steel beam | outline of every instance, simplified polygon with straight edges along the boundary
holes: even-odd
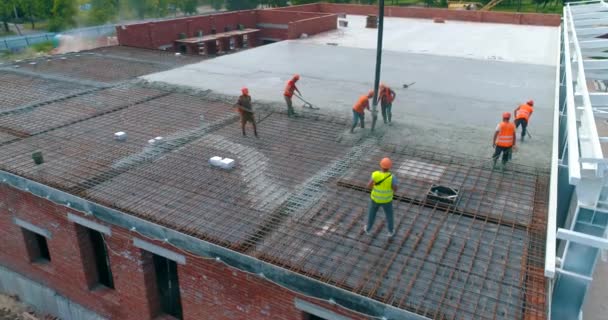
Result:
[[[557,229],[557,238],[559,239],[576,242],[577,243],[588,246],[603,250],[608,250],[608,239],[601,237],[594,236],[583,233],[561,228]]]
[[[585,28],[578,28],[577,31],[577,36],[580,38],[591,38],[599,36],[606,34],[608,34],[608,27],[589,27]]]
[[[608,50],[608,39],[602,39],[598,40],[587,40],[579,42],[580,48],[583,49],[593,49]],[[608,19],[605,19],[605,24],[608,24]]]

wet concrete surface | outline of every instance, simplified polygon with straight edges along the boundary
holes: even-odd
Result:
[[[393,125],[384,137],[387,142],[432,148],[438,151],[462,153],[474,157],[488,157],[492,154],[491,141],[493,133],[503,111],[512,111],[521,103],[531,98],[535,100],[536,109],[531,121],[530,130],[534,138],[521,145],[520,151],[514,155],[514,160],[527,165],[548,167],[550,157],[555,77],[555,68],[551,66],[504,62],[433,55],[386,51],[383,55],[382,81],[393,87],[398,95],[393,107]],[[147,80],[211,90],[224,94],[238,94],[241,87],[248,86],[253,98],[282,103],[284,83],[295,73],[302,75],[298,85],[307,100],[320,107],[320,112],[337,113],[348,118],[352,117],[351,109],[358,96],[367,93],[373,85],[376,50],[304,43],[296,40],[281,42],[146,76]],[[406,90],[401,85],[417,82]]]

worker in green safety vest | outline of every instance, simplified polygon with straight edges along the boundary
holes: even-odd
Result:
[[[364,228],[364,232],[369,235],[375,221],[376,215],[379,208],[382,207],[387,219],[388,233],[389,238],[394,235],[394,223],[393,208],[392,204],[394,192],[397,190],[397,177],[390,172],[392,165],[391,159],[384,157],[380,162],[381,171],[376,171],[372,173],[370,181],[368,183],[368,188],[372,189],[368,210],[368,220],[367,224]]]

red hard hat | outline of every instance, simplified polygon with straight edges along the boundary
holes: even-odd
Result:
[[[299,74],[295,74],[293,77],[294,80],[299,80],[300,79],[300,75]]]
[[[503,112],[502,117],[504,119],[510,119],[511,115],[510,112]]]
[[[534,105],[534,101],[533,100],[529,100],[527,103],[528,105],[533,106]]]
[[[380,167],[387,170],[391,168],[392,166],[392,162],[390,158],[386,157],[380,161]]]
[[[241,89],[242,93],[242,94],[247,95],[248,95],[249,92],[247,87],[244,87]]]

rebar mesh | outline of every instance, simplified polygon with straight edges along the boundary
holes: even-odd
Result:
[[[0,150],[0,169],[50,185],[90,200],[241,252],[385,303],[437,319],[541,319],[545,317],[543,262],[548,173],[520,165],[504,173],[491,170],[485,159],[478,160],[399,146],[383,145],[381,136],[342,140],[347,124],[346,120],[321,115],[290,119],[281,111],[267,107],[256,112],[260,138],[241,136],[238,115],[231,104],[208,97],[125,84],[104,88],[34,106],[11,105],[13,112],[0,114],[0,132],[8,136]],[[400,183],[395,201],[396,235],[390,241],[385,235],[385,220],[380,212],[371,237],[363,233],[369,194],[365,184],[382,156],[391,156]],[[427,201],[426,194],[433,183],[460,189],[458,204],[447,206]],[[207,162],[212,155],[236,159],[237,167],[227,171],[210,166]],[[44,163],[37,166],[32,159],[32,152],[42,151]],[[127,141],[115,141],[112,135],[118,131],[128,132]],[[33,92],[47,89],[36,79],[31,79]],[[82,65],[79,74],[86,77],[95,73]],[[11,95],[26,95],[29,89],[23,85],[19,92],[11,91]],[[163,136],[160,142],[150,145],[147,140]],[[126,58],[137,58],[130,48]],[[93,80],[108,80],[102,76]]]

